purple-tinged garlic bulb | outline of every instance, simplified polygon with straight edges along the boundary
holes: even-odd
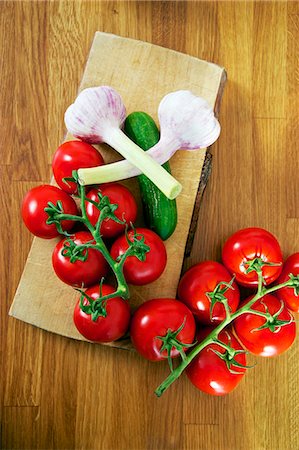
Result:
[[[177,142],[177,148],[181,148],[187,150],[191,150],[208,147],[218,139],[220,132],[220,125],[214,114],[212,109],[206,100],[201,97],[195,95],[191,92],[187,90],[181,90],[167,94],[160,103],[158,110],[158,114],[160,125],[161,135],[161,139],[167,142]]]
[[[84,89],[78,96],[73,104],[67,108],[64,119],[67,129],[76,137],[91,144],[98,144],[106,141],[106,136],[112,127],[117,128],[121,128],[126,117],[126,108],[119,93],[112,88],[107,86],[101,86],[99,87],[93,87]]]

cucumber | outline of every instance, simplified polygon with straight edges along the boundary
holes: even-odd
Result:
[[[144,219],[147,226],[154,231],[164,240],[170,237],[176,228],[177,222],[177,210],[176,201],[168,199],[152,182],[149,178],[142,174],[138,176],[138,180],[144,212]],[[153,119],[146,112],[133,112],[125,119],[124,130],[128,137],[144,150],[147,150],[156,144],[159,140],[159,131]],[[163,166],[171,174],[170,166],[167,161]]]

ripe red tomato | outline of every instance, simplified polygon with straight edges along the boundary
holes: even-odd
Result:
[[[226,315],[223,303],[217,302],[214,306],[212,312],[212,320],[210,314],[211,300],[210,295],[214,292],[216,287],[222,282],[229,284],[233,278],[223,265],[217,262],[211,261],[204,261],[193,266],[184,274],[179,283],[178,290],[178,298],[185,303],[200,323],[208,324],[216,324],[222,322]],[[240,295],[238,287],[234,281],[229,289],[226,285],[221,284],[216,295],[225,297],[232,313],[236,310],[239,303]],[[224,293],[222,289],[226,289]]]
[[[292,322],[283,326],[274,326],[273,331],[269,328],[257,329],[266,323],[266,319],[255,314],[245,313],[234,320],[234,327],[237,337],[247,350],[256,355],[269,357],[280,354],[289,348],[292,344],[296,335],[296,326],[292,316],[285,306],[277,318],[279,320],[288,321],[292,319]],[[281,307],[281,301],[273,295],[267,294],[262,299],[257,301],[252,307],[253,310],[260,311],[264,313],[268,311],[272,316],[279,311]],[[244,304],[252,298],[252,296],[245,300]]]
[[[157,234],[150,230],[145,228],[136,228],[136,233],[144,236],[145,240],[144,243],[150,247],[149,251],[145,256],[145,261],[141,261],[135,256],[128,256],[124,263],[123,269],[126,280],[129,284],[138,285],[144,285],[152,282],[159,278],[166,266],[167,260],[167,255],[165,246],[161,238]],[[111,255],[115,260],[120,256],[124,254],[129,247],[126,236],[122,235],[114,242],[111,248]],[[133,242],[134,230],[128,230],[128,239]]]
[[[61,201],[64,213],[74,215],[78,215],[78,210],[75,201],[66,193],[57,187],[45,184],[35,187],[28,191],[23,200],[21,210],[23,221],[30,232],[36,236],[47,239],[53,238],[59,236],[59,233],[54,223],[48,225],[46,222],[49,216],[44,209],[48,206],[48,202],[51,202],[56,205],[58,201]],[[68,231],[73,227],[74,223],[73,221],[62,221],[62,227],[64,231]]]
[[[284,283],[289,280],[289,274],[293,274],[295,276],[299,275],[299,251],[289,257],[284,263],[281,275],[279,277],[276,282],[276,284],[280,284]],[[299,296],[295,289],[291,287],[285,287],[275,292],[277,297],[282,300],[283,300],[287,307],[289,309],[295,312],[299,312]]]
[[[123,221],[125,220],[128,225],[135,222],[137,215],[137,204],[135,198],[128,188],[118,183],[108,183],[101,185],[97,188],[90,190],[86,197],[98,203],[99,201],[98,192],[109,198],[110,203],[119,205],[118,207],[114,212],[115,216],[119,219]],[[120,224],[110,219],[105,219],[101,226],[100,231],[103,238],[112,238],[117,236],[125,230],[125,224]],[[86,212],[91,224],[95,226],[99,217],[100,211],[90,202],[86,201]]]
[[[108,265],[101,252],[95,249],[90,249],[84,250],[84,254],[88,253],[86,261],[78,260],[74,262],[71,262],[69,257],[63,255],[64,244],[68,238],[65,238],[57,243],[52,255],[52,265],[57,276],[65,283],[75,287],[87,287],[100,281],[102,277],[106,276],[108,272]],[[78,245],[84,244],[88,242],[94,242],[91,233],[84,231],[80,231],[71,236],[71,239]]]
[[[240,383],[247,369],[234,365],[232,361],[230,368],[231,370],[238,373],[231,373],[226,362],[217,355],[213,350],[215,350],[222,354],[227,353],[227,350],[216,344],[209,344],[193,359],[186,369],[186,373],[192,384],[200,390],[206,393],[217,396],[228,394]],[[231,332],[226,330],[220,332],[218,337],[219,341],[229,345],[235,350],[242,350],[241,346]],[[196,335],[199,343],[212,331],[212,328],[206,328]],[[244,352],[235,355],[235,361],[244,366],[246,365],[246,357]]]
[[[74,311],[73,317],[74,323],[79,332],[87,339],[94,342],[102,343],[115,341],[123,336],[126,332],[128,328],[130,319],[130,308],[128,302],[119,297],[109,299],[105,302],[106,306],[106,316],[100,316],[94,321],[92,320],[92,316],[81,310],[80,305],[80,298],[77,302]],[[86,290],[85,293],[94,300],[97,300],[100,296],[100,289],[99,285],[95,285]],[[112,286],[104,284],[101,287],[103,296],[113,293],[115,290]],[[85,297],[83,304],[88,306],[89,302]]]
[[[52,163],[52,168],[55,180],[59,187],[68,193],[72,194],[77,192],[77,185],[73,182],[67,181],[67,183],[62,179],[72,177],[72,172],[80,168],[84,168],[100,166],[104,164],[104,161],[101,155],[94,147],[87,143],[75,140],[66,142],[59,146],[54,155]]]
[[[270,284],[277,279],[281,272],[282,268],[282,253],[277,239],[269,232],[261,228],[247,228],[238,231],[228,238],[223,247],[222,258],[224,264],[229,271],[236,276],[236,281],[244,286],[253,287],[258,285],[258,278],[257,274],[254,270],[246,274],[248,267],[248,262],[259,260],[263,262],[262,272],[265,284]],[[266,263],[273,263],[278,264],[271,266]]]
[[[187,306],[175,299],[163,298],[148,300],[138,308],[133,315],[130,328],[130,334],[132,342],[137,351],[145,358],[152,361],[158,361],[167,359],[167,349],[161,350],[163,343],[158,337],[165,337],[170,331],[175,333],[184,323],[183,329],[178,333],[176,337],[181,343],[188,344],[192,344],[195,333],[195,321],[193,316]],[[171,358],[177,357],[180,353],[176,348],[170,345],[170,354]]]

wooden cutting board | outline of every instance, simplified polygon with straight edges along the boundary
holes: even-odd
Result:
[[[226,77],[224,69],[214,64],[183,54],[147,43],[97,31],[94,38],[79,91],[87,87],[103,85],[112,86],[120,93],[126,106],[128,115],[131,111],[141,110],[147,112],[157,121],[157,111],[160,100],[169,92],[181,89],[188,89],[207,100],[217,113]],[[55,276],[51,263],[51,253],[58,240],[44,240],[35,237],[9,313],[13,317],[54,333],[73,338],[84,340],[73,325],[72,316],[74,307],[78,294],[69,286],[64,284]],[[150,285],[130,288],[131,296],[130,302],[133,308],[145,301],[157,297],[175,297],[178,281],[181,273],[185,252],[190,250],[195,229],[200,196],[204,182],[204,162],[209,163],[205,149],[193,151],[178,151],[171,160],[172,174],[182,183],[183,191],[177,199],[178,215],[178,224],[175,232],[166,242],[168,261],[167,267],[162,277]],[[98,147],[107,163],[120,159],[119,155],[105,144]],[[132,191],[140,204],[137,181],[132,179],[125,182]],[[108,345],[130,349],[130,340],[127,338]],[[142,212],[140,208],[139,221],[142,224]],[[68,134],[66,140],[73,139]]]

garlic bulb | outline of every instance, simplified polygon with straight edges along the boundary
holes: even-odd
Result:
[[[220,127],[219,123],[215,117],[212,109],[206,100],[201,97],[195,95],[191,92],[187,90],[182,90],[170,93],[165,96],[160,103],[158,110],[158,114],[162,138],[167,141],[176,141],[180,148],[191,150],[208,147],[218,139],[220,132]]]
[[[106,142],[109,132],[111,128],[120,128],[125,120],[126,114],[126,109],[120,96],[117,91],[107,86],[95,87],[87,88],[80,93],[73,104],[67,108],[64,119],[67,129],[76,137],[86,142],[96,144]]]

